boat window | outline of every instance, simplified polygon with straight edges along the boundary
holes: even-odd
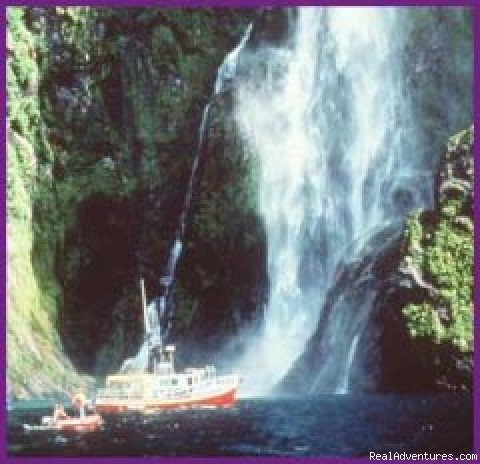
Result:
[[[178,385],[178,379],[174,378],[172,380],[172,385]]]
[[[188,385],[191,386],[192,384],[192,378],[190,377],[188,377]]]

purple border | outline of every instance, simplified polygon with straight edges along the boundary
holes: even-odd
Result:
[[[11,0],[4,3],[9,6],[32,6],[36,5],[47,6],[110,6],[115,7],[122,6],[126,7],[131,6],[146,6],[157,7],[161,6],[184,7],[200,7],[207,6],[230,7],[264,7],[273,6],[277,7],[286,6],[430,6],[470,6],[476,10],[479,0],[362,0],[358,1],[350,0],[345,1],[337,0],[156,0],[92,0],[78,0],[72,1],[64,0],[54,1],[48,0],[44,1],[38,0]]]
[[[213,0],[160,0],[156,1],[146,0],[142,1],[128,0],[101,0],[97,1],[87,0],[68,1],[60,0],[56,2],[35,0],[27,0],[21,1],[11,0],[6,2],[10,6],[18,5],[23,6],[79,6],[83,5],[100,6],[166,6],[189,7],[214,6],[225,7],[251,7],[311,5],[346,6],[358,5],[366,6],[469,6],[473,9],[474,25],[474,121],[476,126],[479,121],[480,113],[478,106],[480,99],[479,75],[480,67],[480,3],[476,0],[365,0],[357,2],[351,0],[342,2],[338,0]],[[1,410],[2,420],[0,420],[0,462],[17,463],[28,463],[71,462],[134,463],[138,462],[141,457],[126,458],[116,457],[108,458],[90,457],[68,458],[42,458],[6,457],[6,418],[5,414],[6,384],[5,375],[1,375]],[[175,458],[145,457],[146,460],[166,463],[171,462],[206,464],[211,462],[228,463],[248,461],[254,463],[276,462],[285,464],[290,463],[307,463],[320,462],[347,463],[370,462],[367,458],[270,458],[263,457],[215,458]],[[6,194],[6,126],[2,123],[1,130],[5,156],[2,160],[0,180],[4,187],[1,191],[2,222],[2,232],[5,246],[0,247],[0,258],[5,265],[1,267],[2,287],[2,311],[0,327],[5,336],[4,343],[0,343],[0,353],[1,357],[0,372],[4,373],[6,368]],[[475,303],[480,299],[480,290],[477,285],[478,256],[477,251],[480,245],[480,237],[475,232],[474,237],[475,252],[474,256],[475,266],[475,280],[474,291]],[[1,19],[3,30],[1,41],[2,62],[5,63],[6,51],[6,7],[3,3],[1,10]],[[474,447],[473,452],[480,453],[480,419],[478,414],[474,414]],[[6,119],[6,73],[5,67],[1,74],[2,120]],[[479,391],[480,373],[474,369],[474,411],[478,411],[480,407]],[[477,361],[480,348],[480,325],[475,316],[475,361]],[[480,213],[480,203],[474,201],[475,229],[477,225],[476,219]],[[480,183],[475,176],[475,198],[480,192]],[[480,153],[479,145],[475,143],[475,160]]]
[[[478,252],[480,244],[480,238],[476,230],[478,217],[480,213],[480,205],[477,200],[474,204],[474,218],[475,222],[474,243],[474,306],[475,310],[474,315],[474,337],[475,355],[474,354],[475,365],[478,361],[478,353],[480,349],[480,325],[478,319],[478,310],[477,303],[480,297],[479,281],[478,277],[479,259]],[[474,24],[473,22],[474,40],[474,81],[473,79],[474,123],[477,128],[480,118],[480,111],[478,107],[480,100],[480,90],[478,87],[480,80],[480,61],[479,57],[480,51],[480,7],[477,5],[473,10]],[[477,412],[474,416],[474,448],[477,453],[480,451],[480,418]],[[475,412],[480,409],[479,389],[480,374],[476,368],[474,371],[474,402]],[[480,150],[476,142],[474,146],[475,160],[474,168],[475,174],[474,194],[476,198],[480,189],[480,183],[478,179],[477,161]]]
[[[0,174],[0,182],[2,186],[0,190],[1,200],[1,208],[2,228],[1,232],[4,236],[4,241],[0,249],[2,266],[0,271],[2,284],[1,288],[2,296],[2,311],[0,319],[1,334],[4,334],[4,342],[0,344],[1,362],[0,368],[1,370],[1,391],[0,395],[1,401],[1,410],[0,414],[4,416],[0,422],[0,433],[2,441],[0,445],[1,454],[0,459],[2,459],[6,451],[6,409],[5,405],[6,389],[6,155],[7,151],[5,134],[6,128],[4,121],[6,121],[6,66],[4,71],[2,71],[1,76],[0,90],[2,98],[1,115],[2,122],[1,126],[1,137],[3,148],[4,157],[2,163]],[[2,37],[1,49],[2,63],[6,63],[6,8],[2,8],[1,11]]]
[[[474,350],[475,348],[474,358],[475,366],[478,361],[478,355],[480,348],[480,330],[477,316],[478,312],[477,303],[480,297],[480,290],[478,284],[478,277],[479,261],[478,251],[480,243],[480,239],[479,235],[476,231],[478,225],[477,222],[480,212],[480,205],[478,201],[474,201],[474,302]],[[473,94],[474,102],[474,123],[477,128],[480,118],[480,112],[479,108],[480,96],[479,82],[480,62],[479,56],[480,52],[480,8],[477,3],[473,10],[474,22],[473,26],[474,36],[474,90]],[[479,389],[480,374],[477,367],[474,371],[474,412],[479,410],[480,405],[479,394]],[[480,153],[480,149],[475,140],[474,149],[474,155],[475,159],[474,164],[475,171],[474,186],[474,196],[477,197],[480,189],[480,183],[478,179],[477,160]],[[479,415],[474,413],[474,450],[478,453],[480,450],[480,420]]]

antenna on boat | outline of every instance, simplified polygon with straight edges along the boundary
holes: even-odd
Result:
[[[150,331],[150,322],[148,317],[148,313],[146,299],[146,294],[145,289],[144,280],[142,277],[140,280],[141,295],[142,299],[142,304],[144,320],[145,331],[147,335]]]

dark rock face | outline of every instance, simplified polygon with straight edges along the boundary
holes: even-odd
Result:
[[[64,290],[64,305],[59,315],[58,326],[64,348],[72,361],[79,370],[89,373],[96,366],[98,350],[118,327],[122,327],[122,341],[136,340],[142,327],[140,297],[135,292],[136,263],[135,261],[141,227],[141,216],[133,197],[122,197],[99,195],[91,195],[78,206],[76,227],[68,231],[65,240],[65,253],[58,257],[57,271]],[[124,343],[116,346],[114,364],[122,360],[129,345]]]
[[[259,47],[265,44],[270,45],[282,44],[288,40],[292,21],[296,13],[294,9],[282,8],[266,8],[260,12],[256,18],[255,27],[252,33],[249,43],[250,47]]]

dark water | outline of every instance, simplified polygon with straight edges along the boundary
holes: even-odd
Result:
[[[32,408],[32,404],[24,403],[8,412],[8,455],[113,455],[136,456],[140,455],[185,456],[364,456],[370,451],[383,452],[445,452],[458,453],[471,451],[473,446],[473,403],[469,395],[449,394],[437,394],[428,396],[413,396],[405,395],[321,396],[304,399],[268,399],[242,400],[232,409],[181,411],[145,416],[134,414],[106,417],[103,429],[96,432],[84,434],[67,434],[49,431],[24,432],[22,423],[39,424],[42,416],[50,413],[50,409],[43,407]]]

